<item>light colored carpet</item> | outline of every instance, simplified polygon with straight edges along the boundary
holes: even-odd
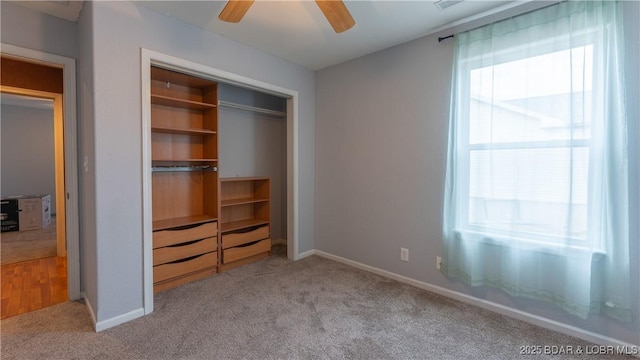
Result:
[[[44,229],[32,230],[26,231],[4,232],[0,234],[0,256],[2,265],[9,264],[53,256],[57,256],[56,231],[56,226],[55,217],[52,215],[52,222]]]
[[[486,359],[512,359],[520,357],[520,348],[527,345],[584,346],[592,345],[580,340],[487,311],[326,259],[313,256],[294,262],[286,260],[284,246],[277,246],[269,259],[157,294],[154,303],[155,309],[152,314],[99,333],[93,333],[90,318],[83,303],[70,302],[4,320],[1,327],[1,354],[3,360],[10,359]],[[578,355],[553,358],[584,359]]]

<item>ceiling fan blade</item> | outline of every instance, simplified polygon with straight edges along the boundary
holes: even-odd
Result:
[[[238,23],[244,16],[254,2],[254,0],[229,0],[222,11],[219,15],[219,19],[227,22]]]
[[[316,0],[316,2],[335,31],[335,32],[340,33],[349,29],[355,25],[355,21],[344,4],[342,0]]]

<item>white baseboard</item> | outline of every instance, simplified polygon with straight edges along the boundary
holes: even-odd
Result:
[[[94,325],[94,329],[97,322],[96,319],[95,313],[91,304],[84,291],[82,291],[81,294],[82,299],[83,299],[88,311],[91,318],[92,322]]]
[[[297,255],[294,260],[300,260],[309,256],[316,254],[321,255],[317,253],[317,250],[310,250],[305,252],[304,252]]]
[[[135,319],[141,317],[145,315],[144,308],[140,308],[135,310],[134,310],[124,314],[113,317],[109,319],[98,322],[95,324],[95,328],[96,332],[99,332],[124,323]]]
[[[86,305],[92,320],[96,332],[99,332],[135,319],[141,317],[145,315],[143,307],[118,316],[105,320],[98,322],[92,305],[86,296],[86,294],[82,291],[82,296]]]
[[[591,342],[599,345],[627,347],[629,349],[637,349],[640,344],[632,344],[569,325],[492,302],[430,284],[397,274],[348,259],[318,250],[312,250],[304,253],[305,257],[311,255],[316,255],[367,271],[441,295],[476,306],[526,322]]]

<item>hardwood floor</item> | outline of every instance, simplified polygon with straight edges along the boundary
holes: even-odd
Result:
[[[1,319],[44,308],[56,304],[67,301],[68,297],[67,290],[67,270],[66,257],[49,257],[1,266],[1,300],[0,319]]]

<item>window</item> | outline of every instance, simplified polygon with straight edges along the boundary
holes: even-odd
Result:
[[[555,51],[494,64],[469,68],[463,76],[468,76],[469,96],[464,98],[469,109],[468,124],[468,152],[469,182],[467,230],[505,236],[510,235],[523,240],[553,243],[571,243],[578,247],[586,240],[587,224],[587,195],[592,106],[593,43],[559,51]],[[546,47],[546,43],[539,43],[535,50]],[[472,58],[467,63],[474,66]]]
[[[629,250],[629,178],[628,143],[624,78],[621,3],[608,1],[568,1],[456,35],[443,218],[443,259],[441,270],[446,276],[460,279],[472,286],[492,286],[516,297],[525,297],[550,302],[572,314],[585,318],[593,313],[601,313],[622,321],[631,321]]]

